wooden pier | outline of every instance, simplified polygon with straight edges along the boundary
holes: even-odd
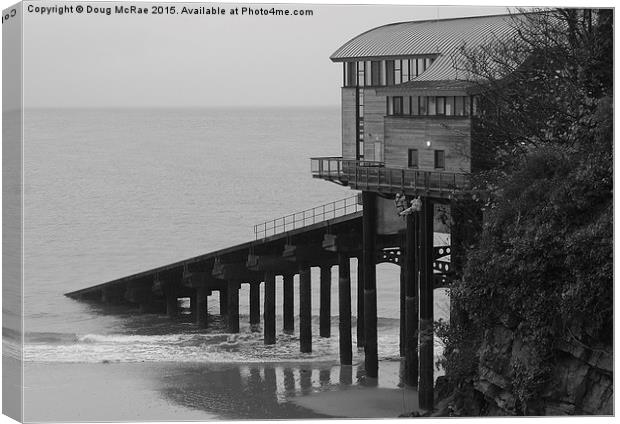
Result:
[[[402,244],[403,234],[378,235],[372,212],[376,200],[371,193],[364,193],[362,205],[357,196],[314,208],[314,216],[306,211],[300,214],[305,217],[307,225],[295,224],[296,229],[276,233],[285,226],[276,224],[281,218],[255,227],[256,240],[170,264],[65,294],[72,299],[109,303],[122,303],[146,313],[167,314],[172,320],[179,316],[178,298],[189,298],[192,321],[201,328],[209,327],[207,309],[210,295],[219,291],[219,312],[225,323],[227,332],[238,333],[240,328],[239,290],[242,284],[249,284],[249,324],[259,324],[261,315],[260,296],[260,285],[264,283],[263,326],[264,344],[276,344],[278,331],[290,334],[295,332],[294,276],[298,274],[299,292],[298,304],[300,353],[312,352],[311,304],[312,290],[318,290],[320,294],[319,335],[323,337],[331,337],[331,283],[332,267],[338,266],[338,301],[340,362],[344,365],[352,365],[353,349],[350,258],[358,258],[357,294],[364,293],[358,300],[356,346],[364,349],[366,376],[374,378],[378,377],[376,281],[376,264],[384,262],[405,266],[404,258],[413,257]],[[410,288],[416,285],[414,276],[405,272],[408,296],[405,303],[407,310],[407,324],[400,329],[408,335],[417,334],[417,325],[411,308],[418,308]],[[403,333],[400,339],[406,341],[408,372],[417,376],[417,356],[412,353],[412,339]],[[432,256],[436,268],[443,268],[450,251],[448,246],[436,248]],[[276,295],[283,298],[283,329],[276,329]],[[431,274],[432,288],[446,286],[446,274]],[[320,268],[320,286],[312,287],[311,270],[314,266]],[[265,234],[266,225],[270,225],[271,236],[257,237],[260,233]],[[282,276],[282,288],[276,287],[276,276]],[[409,384],[416,385],[414,379],[407,379]],[[297,213],[286,217],[297,217]]]

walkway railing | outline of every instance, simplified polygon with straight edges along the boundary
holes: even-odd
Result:
[[[339,157],[320,157],[311,159],[311,169],[313,177],[325,179],[343,184],[349,185],[353,188],[362,189],[386,189],[408,191],[406,190],[448,191],[469,189],[470,185],[469,174],[439,171],[424,171],[411,168],[391,167],[386,167],[384,163],[371,161],[346,160]]]
[[[255,239],[263,238],[309,225],[350,214],[362,210],[362,206],[358,199],[358,195],[357,195],[298,212],[258,224],[254,226]]]

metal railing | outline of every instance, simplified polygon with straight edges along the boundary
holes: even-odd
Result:
[[[382,162],[347,160],[337,157],[320,157],[311,159],[311,169],[313,177],[331,180],[336,180],[341,183],[346,184],[358,189],[376,189],[380,188],[402,190],[421,190],[448,191],[468,189],[470,185],[469,174],[440,171],[424,171],[410,168],[396,167],[387,167]]]
[[[322,205],[261,223],[254,226],[255,239],[263,238],[324,221],[357,212],[362,210],[362,205],[360,204],[358,194],[350,197]]]

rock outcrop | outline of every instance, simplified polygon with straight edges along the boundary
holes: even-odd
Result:
[[[613,352],[611,346],[587,346],[574,337],[562,341],[555,346],[553,360],[546,362],[551,364],[543,380],[536,375],[528,375],[528,370],[538,368],[530,366],[542,360],[536,356],[535,350],[522,339],[517,328],[506,321],[486,333],[478,354],[479,361],[477,378],[473,384],[474,390],[483,396],[474,396],[481,404],[474,407],[482,415],[569,415],[578,414],[613,415]],[[537,397],[529,398],[521,391],[523,387],[536,388]],[[520,399],[526,399],[523,403]]]

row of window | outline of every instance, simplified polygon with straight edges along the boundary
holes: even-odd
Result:
[[[445,150],[434,150],[434,168],[442,170],[445,169]],[[419,156],[418,149],[408,149],[408,167],[413,168],[418,168],[419,164]]]
[[[343,78],[345,87],[387,86],[404,83],[413,79],[425,71],[433,62],[434,58],[425,57],[427,58],[419,58],[396,60],[366,61],[348,62],[343,63]]]
[[[392,116],[412,115],[417,116],[439,115],[452,116],[465,116],[476,115],[478,107],[476,96],[388,96],[386,100],[387,115]]]

